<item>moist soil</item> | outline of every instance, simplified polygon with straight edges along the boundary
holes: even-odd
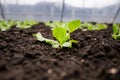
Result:
[[[40,23],[38,24],[31,27],[33,28],[25,29],[20,29],[13,27],[9,30],[4,32],[0,32],[0,80],[120,80],[120,40],[115,40],[111,38],[112,31],[112,27],[110,23],[108,26],[110,28],[99,31],[85,31],[77,30],[71,34],[71,38],[77,40],[78,40],[78,44],[73,44],[73,47],[71,48],[55,49],[51,47],[51,45],[41,42],[38,41],[32,36],[34,33],[41,32],[44,37],[48,38],[53,39],[52,34],[51,36],[51,31],[50,27],[44,25],[44,23]]]

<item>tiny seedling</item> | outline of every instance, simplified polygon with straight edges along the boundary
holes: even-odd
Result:
[[[52,33],[53,37],[57,40],[48,39],[43,37],[40,32],[36,34],[33,35],[35,36],[37,40],[46,42],[47,43],[51,44],[53,48],[57,48],[62,47],[60,48],[65,47],[70,47],[71,48],[72,47],[72,43],[77,43],[79,42],[75,40],[71,40],[70,37],[70,33],[74,32],[76,30],[80,27],[81,21],[79,20],[73,20],[75,21],[71,21],[66,23],[62,25],[57,25],[56,27],[52,28]]]
[[[11,27],[15,25],[15,21],[11,20],[1,20],[0,23],[0,30],[3,31],[9,30]]]
[[[113,24],[112,28],[113,26],[113,29],[112,38],[116,39],[120,39],[120,25],[118,24]]]
[[[37,24],[39,22],[32,20],[24,20],[26,21],[21,22],[23,21],[17,21],[17,25],[16,26],[17,28],[26,29],[32,27],[32,25]]]

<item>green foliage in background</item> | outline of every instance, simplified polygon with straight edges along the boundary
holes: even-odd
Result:
[[[0,23],[0,31],[5,31],[10,29],[11,27],[16,26],[18,28],[24,29],[32,27],[32,25],[37,24],[38,24],[38,22],[33,20],[28,20],[22,21],[8,20],[1,20]]]
[[[85,30],[100,30],[108,28],[108,26],[106,24],[98,23],[94,25],[93,24],[88,22],[84,22],[83,24],[82,22],[80,29]]]
[[[19,28],[24,29],[31,28],[33,26],[31,25],[38,24],[38,22],[34,20],[26,20],[24,21],[17,21],[16,23],[16,27]]]
[[[10,29],[10,28],[16,24],[16,22],[12,20],[1,20],[0,23],[0,31],[5,31]]]

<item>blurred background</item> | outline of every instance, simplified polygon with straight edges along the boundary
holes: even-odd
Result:
[[[67,21],[75,19],[79,19],[86,22],[92,22],[109,23],[120,23],[120,0],[0,0],[0,19],[10,19],[21,20],[32,19],[40,21]]]

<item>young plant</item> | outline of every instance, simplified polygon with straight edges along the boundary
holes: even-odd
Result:
[[[11,20],[1,20],[0,23],[0,30],[3,31],[9,30],[11,27],[15,25],[15,21]]]
[[[113,29],[112,38],[116,39],[120,39],[120,25],[118,24],[113,24]]]
[[[65,47],[70,47],[71,48],[72,47],[72,43],[77,43],[79,42],[75,40],[71,40],[70,37],[70,33],[74,32],[76,30],[79,28],[81,23],[80,20],[73,20],[75,21],[71,21],[62,25],[63,26],[58,25],[52,29],[52,33],[53,37],[57,40],[53,40],[49,39],[43,37],[40,32],[36,34],[33,35],[35,36],[37,40],[46,42],[47,43],[51,44],[53,48],[57,48],[62,47],[60,48]]]
[[[17,21],[17,25],[16,26],[17,28],[26,29],[32,27],[32,25],[37,24],[39,22],[32,20],[24,20],[26,21],[21,22],[23,21]]]

